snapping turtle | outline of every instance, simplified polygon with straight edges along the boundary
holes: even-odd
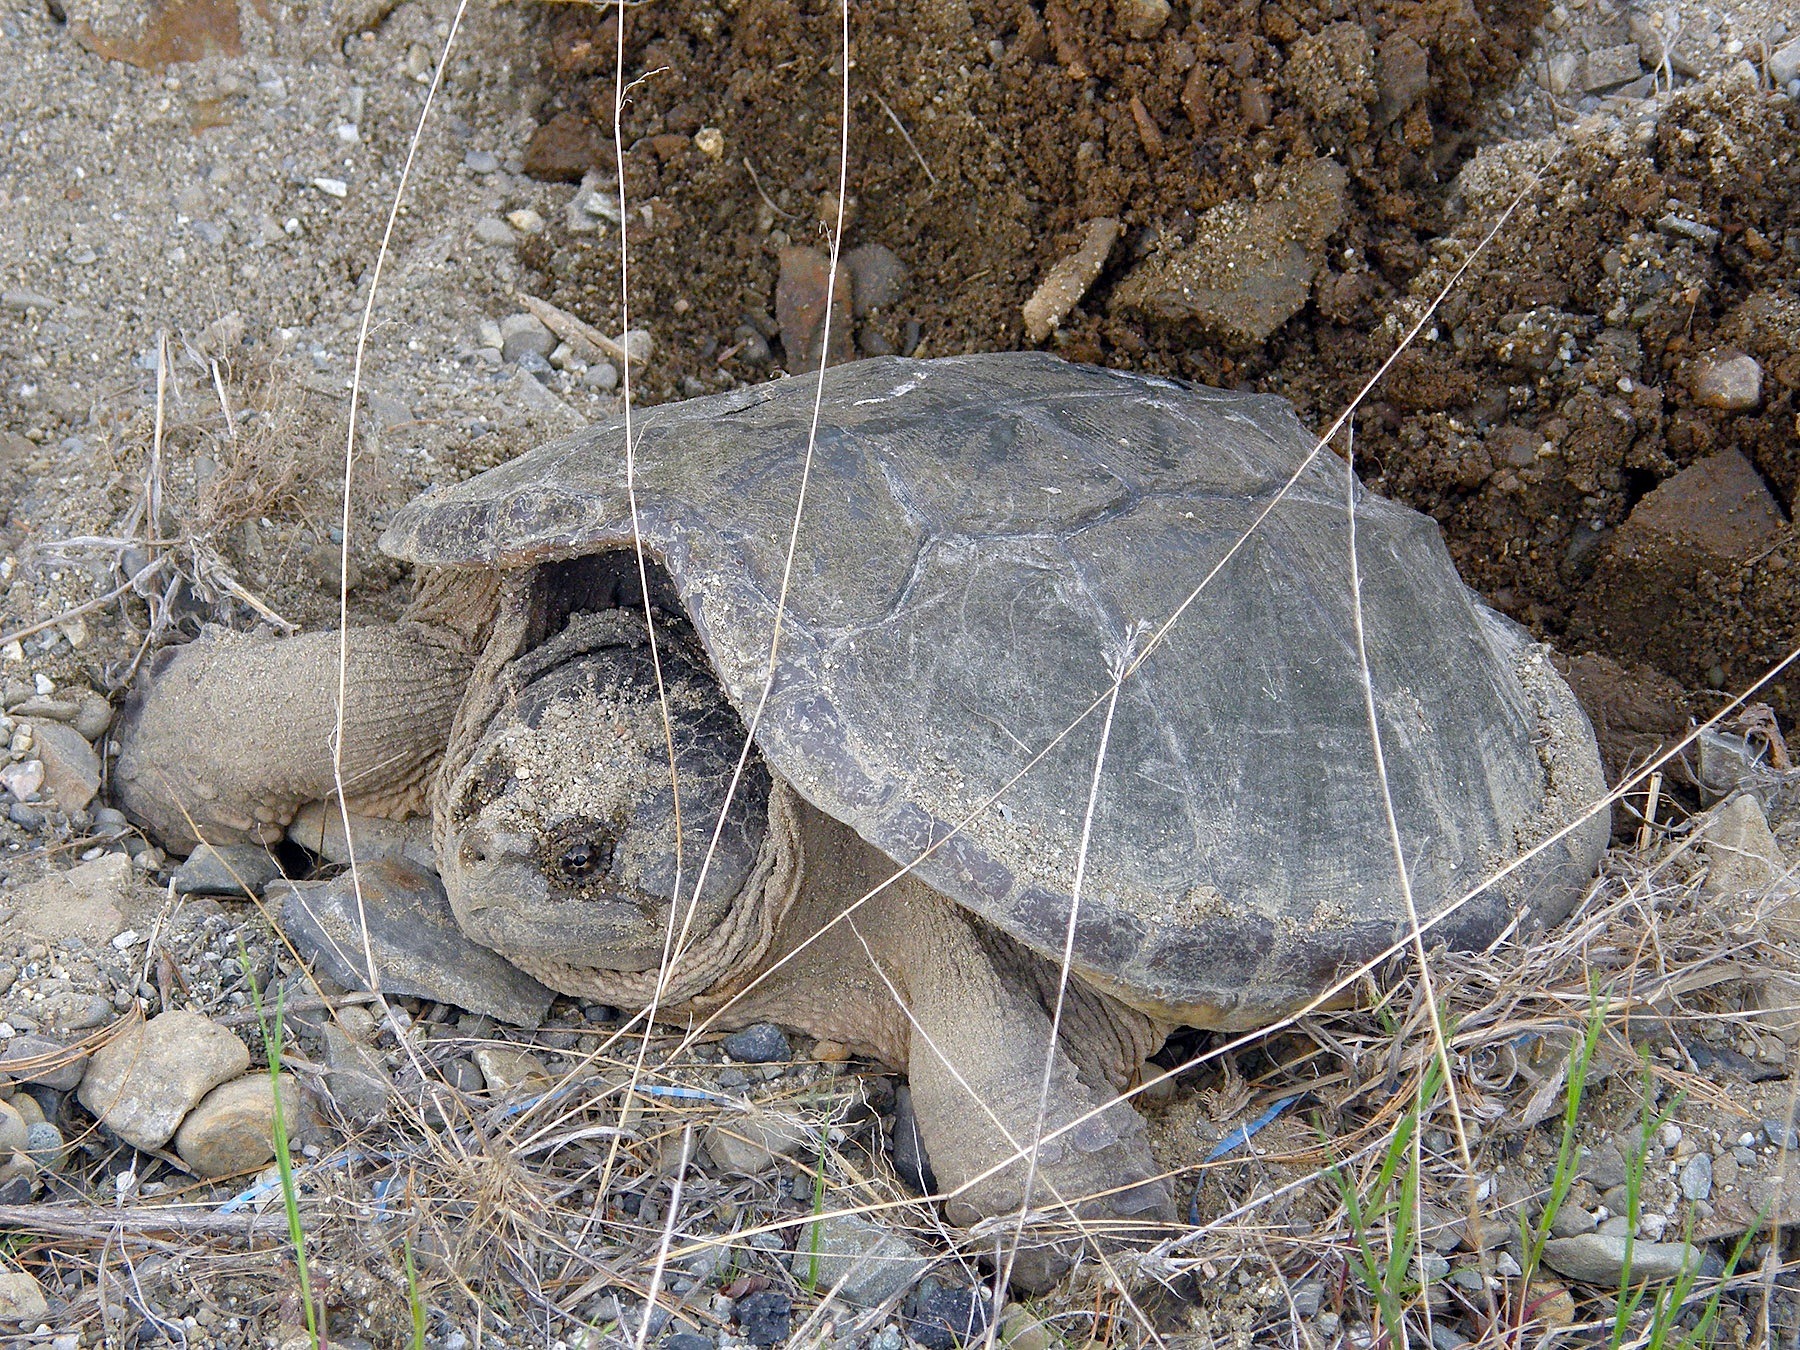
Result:
[[[430,810],[442,879],[461,929],[560,991],[724,1027],[774,1020],[908,1071],[922,1139],[958,1223],[1016,1207],[1025,1169],[1002,1165],[1034,1132],[1065,943],[1073,953],[1044,1124],[1062,1133],[1040,1151],[1038,1196],[1118,1221],[1168,1218],[1171,1203],[1131,1106],[1114,1100],[1174,1024],[1243,1029],[1277,1018],[1406,934],[1406,914],[1373,760],[1354,640],[1342,461],[1320,454],[1239,550],[1226,557],[1313,445],[1284,402],[1008,353],[921,361],[883,358],[828,370],[807,474],[814,382],[794,379],[640,412],[631,481],[619,422],[605,423],[409,505],[392,521],[382,547],[419,568],[416,598],[400,623],[350,633],[344,759],[351,809],[389,817]],[[1566,823],[1603,788],[1592,730],[1540,648],[1461,585],[1432,520],[1364,493],[1357,515],[1369,662],[1413,897],[1436,942],[1484,945],[1523,911],[1538,923],[1563,916],[1598,860],[1608,828],[1598,817],[1459,907],[1475,884]],[[336,635],[270,640],[215,633],[166,657],[128,711],[116,779],[124,805],[170,840],[273,837],[304,803],[330,795]],[[789,534],[803,480],[807,495],[790,564]],[[1145,635],[1180,610],[1159,643]]]

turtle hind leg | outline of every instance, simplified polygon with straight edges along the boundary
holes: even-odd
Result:
[[[1036,1151],[1028,1208],[1044,1222],[1027,1226],[1013,1269],[1014,1284],[1039,1289],[1060,1275],[1083,1240],[1098,1240],[1103,1247],[1157,1238],[1174,1218],[1172,1197],[1149,1151],[1143,1118],[1090,1070],[1086,1076],[1061,1044],[1053,1047],[1050,1016],[1035,989],[997,961],[974,921],[952,902],[909,879],[894,885],[861,925],[882,968],[894,972],[907,998],[912,1028],[908,1072],[920,1133],[946,1202],[946,1218],[961,1227],[1017,1213],[1025,1197],[1028,1167],[1021,1154]],[[1010,1223],[995,1230],[1004,1251],[1011,1241]],[[1050,1058],[1049,1091],[1044,1094],[1046,1056]]]
[[[120,747],[114,778],[117,798],[126,811],[172,847],[191,847],[200,842],[273,841],[303,804],[335,795],[333,748],[339,680],[339,636],[333,631],[277,640],[210,630],[200,639],[165,654],[128,703],[117,735]],[[463,643],[451,634],[416,623],[350,630],[344,681],[343,776],[350,808],[365,814],[398,817],[423,809],[427,781],[441,755],[472,665]]]

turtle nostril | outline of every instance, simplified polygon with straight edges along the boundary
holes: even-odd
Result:
[[[487,862],[487,854],[482,842],[475,838],[465,839],[459,850],[459,859],[464,866],[474,866]]]

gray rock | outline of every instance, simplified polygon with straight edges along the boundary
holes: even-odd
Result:
[[[94,1053],[77,1094],[83,1105],[125,1141],[137,1148],[159,1148],[171,1139],[185,1116],[214,1087],[243,1073],[249,1064],[249,1050],[233,1033],[196,1013],[182,1010],[165,1013],[128,1029]]]
[[[43,787],[45,779],[44,765],[37,758],[12,762],[0,768],[0,783],[10,795],[20,802],[36,800]]]
[[[74,727],[58,722],[39,722],[34,725],[34,748],[44,767],[44,788],[50,799],[66,812],[86,809],[99,789],[101,770],[100,760],[89,743]]]
[[[174,872],[172,881],[178,894],[242,896],[258,894],[269,883],[282,875],[279,866],[266,850],[256,845],[240,844],[215,846],[202,844]]]
[[[24,1151],[31,1160],[41,1167],[53,1172],[61,1171],[65,1158],[65,1141],[61,1132],[56,1126],[45,1121],[33,1121],[27,1127]]]
[[[519,313],[509,316],[501,321],[500,328],[502,337],[501,348],[503,359],[508,363],[517,362],[524,353],[529,351],[547,360],[549,353],[555,348],[557,340],[551,330],[532,314]]]
[[[1623,1272],[1628,1239],[1624,1235],[1592,1233],[1570,1238],[1547,1240],[1543,1253],[1544,1262],[1563,1276],[1595,1285],[1616,1289]],[[1632,1279],[1666,1280],[1678,1277],[1685,1269],[1714,1274],[1723,1267],[1715,1257],[1688,1243],[1639,1242],[1632,1245],[1631,1270]]]
[[[44,819],[43,812],[23,802],[14,801],[7,809],[7,818],[23,829],[34,832],[42,827]]]
[[[1309,1319],[1316,1315],[1321,1307],[1325,1289],[1323,1281],[1315,1279],[1300,1281],[1291,1287],[1288,1294],[1294,1314],[1301,1319]]]
[[[23,313],[33,309],[46,310],[54,308],[58,302],[53,298],[43,293],[21,288],[0,292],[0,306],[9,311]]]
[[[1731,412],[1754,410],[1761,403],[1762,368],[1754,358],[1745,354],[1721,353],[1695,362],[1689,371],[1688,382],[1696,402],[1708,407]]]
[[[1710,1155],[1703,1152],[1697,1152],[1689,1158],[1680,1171],[1678,1182],[1679,1188],[1684,1198],[1690,1201],[1703,1201],[1710,1197],[1713,1184],[1713,1164]]]
[[[786,1062],[793,1056],[787,1036],[777,1027],[768,1023],[758,1023],[743,1028],[725,1037],[721,1044],[727,1054],[740,1063],[765,1063]]]
[[[401,859],[384,858],[359,868],[372,948],[384,992],[442,1001],[510,1023],[536,1027],[549,1007],[554,993],[491,951],[472,942],[457,927],[437,877]],[[347,989],[367,989],[363,934],[357,918],[356,894],[348,873],[330,881],[281,887],[282,928],[317,971]]]
[[[908,275],[907,267],[892,250],[877,242],[854,247],[843,255],[842,262],[853,281],[853,314],[858,318],[866,317],[870,312],[888,308],[898,301],[904,291]]]
[[[928,1350],[949,1350],[984,1337],[989,1319],[990,1296],[985,1288],[945,1283],[934,1277],[927,1277],[906,1299],[906,1329],[910,1339]]]
[[[1771,1146],[1792,1151],[1800,1148],[1800,1132],[1793,1124],[1772,1118],[1762,1121],[1761,1126],[1764,1137]]]
[[[334,803],[313,802],[302,809],[287,830],[287,838],[331,862],[347,866],[350,861],[350,846],[353,842],[358,863],[365,863],[381,857],[400,857],[425,870],[435,870],[430,818],[418,815],[399,822],[352,813],[347,838],[342,816]]]
[[[619,372],[609,361],[599,360],[587,368],[582,377],[583,384],[589,388],[609,393],[619,385]]]
[[[1639,53],[1636,43],[1627,43],[1587,52],[1582,60],[1580,80],[1583,90],[1595,91],[1622,84],[1639,76],[1641,72]]]
[[[744,1339],[757,1346],[768,1347],[786,1340],[791,1328],[792,1304],[788,1295],[772,1288],[749,1294],[735,1303],[734,1315]]]
[[[86,1071],[88,1056],[83,1052],[71,1050],[58,1041],[46,1037],[20,1034],[5,1043],[0,1052],[0,1083],[34,1083],[60,1091],[72,1091],[79,1085]]]
[[[15,717],[35,721],[45,719],[61,722],[71,722],[79,710],[78,703],[52,696],[34,695],[8,710],[9,714]]]
[[[470,150],[465,155],[463,161],[465,167],[478,174],[486,175],[498,172],[501,167],[501,162],[493,152],[484,150]]]
[[[473,230],[474,236],[480,244],[499,247],[511,246],[517,239],[514,230],[504,219],[489,216],[478,219]]]
[[[798,1250],[789,1263],[796,1278],[805,1281],[816,1275],[816,1287],[823,1289],[837,1288],[841,1297],[860,1306],[875,1306],[913,1285],[933,1263],[902,1238],[858,1216],[842,1214],[828,1216],[799,1227]]]
[[[747,1175],[760,1175],[780,1158],[794,1156],[815,1148],[818,1142],[817,1135],[796,1122],[760,1109],[753,1109],[745,1114],[729,1116],[709,1126],[704,1143],[707,1153],[722,1171]]]
[[[1558,1210],[1551,1223],[1550,1232],[1553,1237],[1570,1238],[1594,1231],[1596,1224],[1595,1215],[1574,1204],[1564,1204]]]
[[[905,1184],[920,1195],[936,1193],[936,1181],[918,1125],[909,1087],[903,1086],[896,1089],[893,1119],[891,1159],[896,1172]]]
[[[1800,38],[1788,42],[1771,53],[1768,58],[1768,69],[1773,84],[1778,88],[1788,84],[1800,76]]]
[[[1591,1153],[1584,1153],[1579,1166],[1578,1177],[1591,1183],[1595,1188],[1603,1191],[1622,1184],[1626,1179],[1627,1171],[1623,1154],[1616,1144],[1607,1142]]]
[[[1432,1350],[1459,1350],[1472,1344],[1469,1338],[1444,1321],[1433,1322],[1431,1337]]]
[[[0,1320],[13,1321],[35,1324],[48,1315],[48,1306],[44,1293],[34,1277],[24,1272],[0,1272]]]

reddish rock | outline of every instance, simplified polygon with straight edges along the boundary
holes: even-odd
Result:
[[[528,143],[523,157],[525,174],[541,181],[579,182],[589,170],[610,163],[611,157],[597,129],[581,114],[566,110],[538,127]]]
[[[817,365],[824,332],[829,276],[829,259],[823,251],[800,246],[789,246],[781,251],[775,305],[788,371],[795,374]],[[833,365],[854,359],[852,282],[848,270],[839,265],[835,287],[831,289],[830,355],[827,364]]]

